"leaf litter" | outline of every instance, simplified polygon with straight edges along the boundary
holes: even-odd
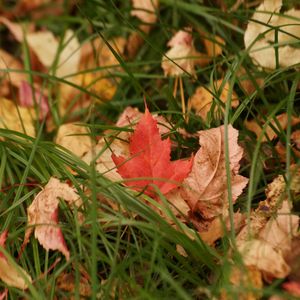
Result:
[[[288,186],[283,175],[278,176],[265,188],[266,199],[258,202],[257,206],[247,213],[241,209],[230,210],[245,192],[249,179],[239,173],[243,165],[244,149],[239,143],[239,131],[231,125],[219,125],[191,134],[175,126],[169,117],[150,113],[146,103],[144,114],[134,107],[126,107],[113,127],[92,139],[90,129],[76,120],[76,112],[88,109],[96,103],[100,104],[112,100],[121,81],[120,76],[113,74],[123,72],[118,59],[113,55],[111,48],[123,59],[134,59],[144,43],[143,35],[150,35],[159,17],[159,1],[132,1],[131,17],[139,19],[138,30],[129,34],[127,40],[119,36],[107,40],[97,37],[82,43],[75,32],[68,28],[61,37],[44,28],[37,29],[34,23],[27,24],[13,21],[11,14],[2,14],[0,20],[18,43],[28,43],[32,69],[62,79],[56,86],[56,92],[49,93],[39,78],[27,76],[23,56],[17,57],[0,48],[0,65],[2,81],[0,104],[0,128],[10,129],[32,137],[36,136],[35,121],[46,121],[48,132],[54,132],[54,142],[88,164],[94,163],[98,174],[124,187],[140,201],[151,198],[158,206],[145,202],[175,228],[184,232],[192,240],[199,236],[208,245],[217,249],[219,241],[231,231],[236,233],[235,246],[230,247],[230,256],[240,255],[242,268],[233,264],[230,273],[230,282],[233,288],[243,286],[251,290],[242,294],[238,291],[239,299],[260,299],[262,288],[278,279],[285,280],[281,287],[291,295],[299,296],[300,277],[295,265],[299,264],[299,217],[294,213],[292,198],[299,194],[299,168],[295,165],[291,166],[292,180]],[[222,123],[225,106],[228,100],[233,111],[242,103],[235,85],[231,92],[229,83],[222,73],[208,84],[201,81],[200,87],[194,84],[201,68],[207,67],[223,55],[226,48],[225,41],[218,35],[205,33],[198,28],[188,26],[176,32],[166,45],[170,49],[163,55],[161,66],[164,76],[176,77],[173,95],[176,100],[177,84],[180,84],[181,104],[185,124],[189,121],[185,114],[190,114],[192,109],[204,122],[208,122],[210,116]],[[291,9],[280,14],[282,1],[265,0],[257,8],[248,23],[244,37],[245,48],[255,65],[270,72],[279,67],[294,67],[299,61],[299,50],[294,45],[299,37],[299,10]],[[27,225],[23,242],[23,248],[30,244],[32,233],[46,251],[58,251],[69,261],[72,254],[65,240],[59,217],[60,202],[64,201],[83,227],[84,217],[77,211],[82,205],[82,200],[74,186],[61,179],[51,177],[42,190],[31,199],[31,204],[27,206]],[[261,119],[244,122],[244,126],[264,142],[273,141],[278,137],[278,132],[299,124],[299,118],[293,115],[290,121],[286,113],[281,113],[271,120]],[[0,251],[0,279],[8,286],[26,290],[32,282],[31,276],[9,257]],[[190,136],[199,139],[199,149],[174,161],[171,155],[178,145],[173,140],[174,131],[185,139]],[[263,89],[265,85],[264,78],[255,78],[256,83],[251,82],[245,69],[241,68],[239,72],[246,80],[239,79],[240,86],[249,97],[256,91],[256,87]],[[72,273],[63,272],[57,279],[57,289],[72,292],[75,286],[75,279]],[[189,92],[188,111],[184,109],[185,102],[182,78],[191,75],[189,79],[194,86],[194,92]],[[91,293],[89,276],[82,272],[80,282],[80,296],[89,297]],[[20,8],[27,10],[38,8],[45,4],[43,0],[30,4],[22,0],[15,8],[20,15]],[[57,124],[52,114],[53,96],[57,98],[58,112],[66,118],[63,124]],[[294,155],[299,156],[299,129],[291,133]],[[286,147],[280,140],[275,147],[281,159],[285,163]],[[182,244],[175,246],[179,254],[185,257],[189,255]],[[0,246],[4,248],[8,233],[5,229],[0,236]],[[226,291],[221,291],[220,299],[230,299]],[[204,50],[199,51],[197,36],[201,38]],[[104,199],[115,210],[120,209],[108,199]],[[40,13],[32,11],[33,21]],[[84,93],[75,87],[83,87],[89,93]],[[17,100],[13,100],[14,91],[18,91]],[[166,206],[173,214],[166,213]]]

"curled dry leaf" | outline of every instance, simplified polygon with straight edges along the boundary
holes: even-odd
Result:
[[[136,127],[134,132],[130,139],[129,147],[130,157],[118,156],[113,153],[112,158],[115,163],[119,173],[123,178],[128,180],[123,183],[139,191],[146,189],[146,193],[153,195],[155,190],[154,185],[160,189],[161,193],[165,194],[179,186],[185,177],[189,174],[193,161],[192,159],[184,161],[180,160],[174,161],[170,161],[171,144],[169,139],[162,140],[158,130],[157,122],[146,107],[144,116],[140,120]]]
[[[258,138],[260,137],[263,131],[263,127],[266,127],[264,133],[264,135],[261,140],[263,142],[267,141],[268,139],[271,140],[275,139],[278,135],[278,131],[279,132],[286,129],[288,125],[288,116],[285,112],[273,118],[270,122],[266,123],[264,122],[266,121],[258,120],[245,121],[244,123],[246,128],[249,130],[254,132]],[[291,126],[294,126],[300,123],[300,118],[298,117],[292,116],[291,119]]]
[[[245,46],[254,62],[255,62],[260,66],[267,69],[276,69],[277,65],[276,60],[276,51],[278,54],[278,65],[282,67],[288,67],[300,63],[300,49],[296,47],[293,47],[293,43],[298,43],[300,36],[300,10],[290,9],[283,14],[279,14],[282,4],[282,0],[264,0],[257,8],[249,23],[244,36],[244,40]],[[280,46],[276,46],[277,42]]]
[[[168,43],[168,46],[172,48],[167,52],[166,52],[162,61],[161,66],[164,71],[164,76],[178,76],[182,75],[186,73],[194,75],[195,73],[195,61],[197,54],[197,52],[193,44],[193,39],[190,27],[185,30],[181,30],[176,33]]]
[[[27,210],[28,220],[28,228],[25,233],[24,244],[27,244],[32,233],[34,231],[35,238],[37,238],[40,244],[47,250],[57,250],[64,254],[67,260],[69,259],[70,255],[61,230],[58,223],[58,213],[59,199],[65,200],[70,206],[74,205],[79,206],[81,205],[81,201],[74,188],[65,183],[60,182],[57,178],[52,177],[44,188],[35,198]]]
[[[225,161],[224,126],[220,127],[198,132],[201,146],[200,150],[196,153],[192,170],[188,177],[183,181],[183,197],[188,203],[192,212],[197,212],[205,219],[209,219],[226,213],[229,207],[227,185],[227,178]],[[238,144],[238,131],[230,125],[228,127],[228,135],[229,155],[232,196],[233,204],[242,192],[244,187],[247,185],[248,179],[238,174],[240,165],[239,162],[243,155],[243,150]]]
[[[15,287],[21,289],[27,289],[28,287],[28,283],[29,283],[33,282],[29,274],[23,269],[15,264],[16,263],[12,264],[4,254],[0,251],[0,279],[4,282],[9,286]],[[7,239],[7,231],[5,231],[0,234],[0,245],[1,247],[5,247],[6,237]]]
[[[211,110],[213,103],[214,105],[213,114],[215,118],[220,118],[224,112],[224,107],[218,102],[220,101],[225,104],[229,100],[231,101],[231,107],[236,108],[239,104],[239,100],[237,95],[233,90],[229,99],[229,85],[228,81],[224,84],[223,78],[214,82],[213,86],[209,86],[208,88],[202,87],[198,87],[195,92],[192,96],[190,100],[190,106],[194,109],[196,114],[200,116],[203,120],[207,120],[207,115]],[[216,97],[213,96],[216,95]]]
[[[17,105],[11,101],[4,98],[0,98],[0,128],[4,128],[24,133],[30,136],[35,136],[35,129],[33,124],[33,120],[32,116],[34,116],[34,110],[22,107]]]
[[[92,142],[89,131],[87,127],[72,123],[67,123],[69,124],[64,124],[59,127],[56,138],[55,142],[60,145],[67,149],[79,157],[83,157],[92,147]]]
[[[274,278],[284,278],[290,273],[291,269],[287,262],[286,257],[292,248],[292,239],[297,233],[299,225],[299,217],[291,214],[291,206],[287,199],[286,190],[286,184],[282,175],[280,175],[270,184],[266,190],[267,199],[260,202],[258,208],[251,213],[249,222],[241,231],[236,238],[237,246],[242,255],[244,262],[246,266],[255,266],[262,274],[265,280],[271,280]],[[293,183],[291,187],[293,192]]]

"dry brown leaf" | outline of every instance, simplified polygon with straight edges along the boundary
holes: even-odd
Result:
[[[159,2],[158,0],[132,0],[132,8],[131,15],[136,17],[146,24],[153,24],[155,23],[157,19],[156,10],[158,8]]]
[[[161,66],[164,71],[164,76],[178,76],[182,75],[186,73],[190,74],[195,75],[195,60],[197,55],[199,56],[195,48],[193,43],[193,39],[190,27],[185,30],[181,30],[176,33],[168,43],[168,46],[172,48],[165,53],[162,61]]]
[[[28,287],[28,283],[29,283],[33,282],[29,274],[23,269],[14,263],[13,265],[8,258],[0,251],[0,279],[4,282],[9,286],[15,287],[21,289],[27,289]],[[0,234],[0,246],[4,248],[7,236],[8,231],[5,231]]]
[[[24,73],[11,71],[12,70],[17,70],[21,71],[24,70],[23,64],[18,60],[14,57],[5,51],[1,49],[0,50],[0,69],[4,70],[8,70],[6,71],[2,71],[0,72],[1,84],[1,95],[5,95],[2,90],[5,83],[10,83],[15,86],[19,87],[22,81],[26,81],[27,77],[28,76]]]
[[[56,292],[61,291],[68,292],[67,298],[63,298],[66,299],[70,299],[68,300],[76,299],[74,293],[75,295],[75,291],[77,288],[80,296],[81,296],[80,299],[86,299],[86,298],[91,296],[91,288],[89,280],[82,274],[81,275],[78,283],[76,278],[75,277],[74,273],[70,273],[64,272],[59,275],[56,281]]]
[[[238,249],[241,254],[243,258],[244,264],[247,266],[254,266],[258,268],[265,276],[269,276],[272,278],[284,278],[290,273],[290,268],[284,259],[281,251],[274,248],[268,243],[262,240],[256,239],[252,239],[238,245]]]
[[[66,244],[61,230],[58,224],[58,213],[59,199],[65,200],[70,206],[75,205],[78,207],[81,205],[81,201],[78,195],[75,191],[75,189],[53,177],[51,177],[49,181],[42,191],[36,196],[27,210],[28,220],[28,227],[25,232],[24,245],[28,243],[31,234],[34,231],[35,238],[37,238],[39,242],[47,251],[52,250],[57,250],[64,254],[67,260],[69,260],[70,254]]]
[[[207,55],[212,59],[222,54],[223,50],[222,46],[223,47],[225,46],[225,42],[221,37],[214,35],[210,35],[206,33],[205,32],[202,36],[203,41],[206,51]]]
[[[88,128],[85,126],[81,126],[77,124],[71,123],[67,123],[69,124],[64,124],[59,127],[55,141],[58,144],[62,146],[72,152],[79,157],[83,157],[92,147],[92,142]]]
[[[289,150],[291,150],[296,157],[300,157],[300,130],[296,130],[292,132],[290,139],[289,146]],[[275,147],[276,150],[282,162],[286,162],[286,155],[287,145],[282,143],[283,142],[279,141],[278,142]],[[292,159],[293,162],[293,156],[291,159]]]
[[[35,129],[33,123],[34,110],[18,106],[14,103],[4,98],[0,98],[0,128],[4,128],[20,132],[28,135],[34,137],[35,135]]]
[[[288,125],[288,117],[286,113],[282,113],[274,118],[267,124],[263,121],[257,120],[246,121],[244,122],[245,126],[248,130],[253,131],[256,135],[259,138],[262,133],[262,127],[266,126],[265,132],[264,135],[261,140],[263,142],[267,141],[268,139],[271,140],[275,139],[277,136],[277,132],[286,129]],[[291,119],[291,126],[294,126],[300,123],[300,118],[292,116]]]
[[[245,46],[254,62],[260,66],[267,69],[276,69],[276,48],[278,52],[278,62],[280,67],[288,67],[300,63],[300,49],[292,46],[292,45],[300,39],[300,10],[291,9],[283,14],[279,14],[282,4],[282,0],[265,0],[262,4],[258,6],[247,27],[244,37]],[[279,28],[278,33],[278,43],[276,40],[275,30],[271,28]],[[274,47],[277,42],[279,47]]]
[[[264,76],[256,75],[258,74],[253,74],[253,78],[250,77],[245,69],[246,68],[240,67],[238,71],[237,70],[237,74],[239,82],[240,85],[247,95],[250,95],[257,91],[257,87],[262,89],[264,85]]]
[[[120,79],[111,74],[116,71],[121,71],[119,64],[119,62],[105,42],[104,40],[99,37],[83,45],[80,50],[80,59],[78,69],[75,71],[92,70],[88,73],[79,74],[71,78],[71,82],[86,89],[98,97],[97,101],[106,101],[111,100],[115,93]],[[89,107],[95,98],[90,96],[69,84],[61,83],[60,86],[60,98],[59,109],[61,114],[64,115],[75,110]],[[123,54],[125,46],[125,38],[117,37],[107,42],[119,55]],[[95,69],[104,68],[100,71]]]
[[[227,180],[225,160],[224,130],[224,126],[199,132],[199,136],[201,148],[195,155],[194,164],[191,172],[188,177],[184,180],[184,191],[182,196],[187,202],[193,212],[198,212],[205,219],[209,219],[227,213],[229,206],[228,199]],[[238,174],[240,164],[239,163],[243,155],[243,149],[237,144],[238,136],[238,131],[230,125],[228,127],[228,137],[231,184],[232,196],[233,204],[242,192],[243,188],[247,185],[248,179]]]
[[[228,100],[229,90],[229,82],[224,83],[223,79],[215,81],[212,87],[205,88],[201,86],[197,88],[195,92],[192,96],[190,100],[190,106],[194,109],[196,114],[200,116],[203,120],[207,120],[207,115],[211,110],[213,103],[215,103],[214,111],[213,113],[216,118],[221,118],[224,113],[224,109],[215,99],[214,94],[221,94],[216,98],[225,104]],[[231,107],[236,108],[239,104],[239,100],[237,95],[233,90],[230,99],[231,97]]]
[[[52,32],[48,31],[44,31],[29,33],[26,35],[26,39],[30,48],[37,56],[40,61],[44,66],[48,68],[52,67],[57,58],[57,61],[55,71],[55,75],[60,78],[73,74],[75,74],[78,70],[80,58],[80,52],[79,50],[80,46],[76,36],[72,30],[68,29],[65,34],[64,39],[61,41],[62,47],[60,50],[60,43],[55,37]]]
[[[236,295],[237,299],[242,300],[254,300],[261,299],[261,294],[260,290],[262,289],[263,285],[262,277],[260,271],[256,268],[252,266],[248,267],[239,268],[234,265],[230,271],[230,281],[232,285],[237,287]],[[221,295],[221,300],[230,300],[233,298],[228,296],[228,291],[224,290]]]
[[[244,262],[246,266],[254,266],[260,270],[265,280],[269,281],[275,278],[284,278],[290,273],[291,269],[286,260],[286,258],[291,251],[292,247],[292,240],[297,233],[299,225],[299,217],[291,214],[291,206],[287,199],[285,178],[281,175],[274,179],[272,183],[267,186],[266,193],[267,199],[260,202],[258,208],[252,212],[249,221],[236,238],[237,246],[242,255]],[[293,189],[295,180],[293,177],[290,187],[292,192],[297,191]],[[295,173],[297,177],[300,174]]]

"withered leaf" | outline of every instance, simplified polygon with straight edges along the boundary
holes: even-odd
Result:
[[[81,202],[79,197],[74,188],[70,187],[68,184],[60,182],[57,178],[52,177],[44,188],[35,198],[27,210],[28,218],[28,227],[25,233],[24,244],[28,244],[29,238],[33,231],[40,244],[47,250],[57,250],[64,254],[67,260],[69,259],[70,255],[61,230],[58,223],[58,211],[59,199],[63,199],[70,205],[74,205],[79,206]]]
[[[198,132],[201,146],[200,150],[196,153],[192,170],[188,177],[183,181],[183,197],[188,203],[192,211],[200,213],[204,219],[208,219],[227,213],[229,205],[227,187],[227,178],[225,161],[224,126],[220,127]],[[241,159],[243,154],[243,149],[237,144],[238,136],[238,131],[229,124],[228,129],[229,159],[230,163],[232,197],[233,203],[242,192],[244,187],[247,185],[248,179],[238,174]]]

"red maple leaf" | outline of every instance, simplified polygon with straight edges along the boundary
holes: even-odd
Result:
[[[118,169],[119,174],[125,179],[132,178],[136,180],[129,180],[124,183],[128,186],[130,186],[139,191],[145,189],[147,194],[153,195],[154,185],[156,185],[160,190],[162,194],[165,194],[177,187],[190,172],[192,167],[193,159],[182,161],[184,160],[170,161],[171,143],[169,138],[162,140],[158,129],[157,122],[150,113],[146,106],[145,114],[141,118],[135,130],[130,139],[129,149],[130,153],[130,157],[126,158],[112,154],[112,158]]]

